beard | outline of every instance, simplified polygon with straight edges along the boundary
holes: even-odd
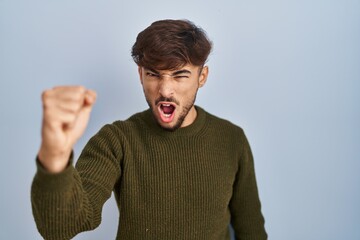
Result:
[[[180,128],[189,112],[194,105],[196,98],[197,94],[197,90],[192,98],[185,102],[184,106],[182,109],[178,118],[173,126],[166,127],[162,125],[161,124],[161,120],[157,119],[156,117],[157,107],[155,106],[161,101],[172,102],[178,105],[179,105],[179,101],[176,99],[171,97],[171,98],[162,97],[162,96],[156,99],[154,103],[155,107],[151,102],[145,94],[146,102],[147,100],[148,105],[152,111],[154,117],[158,125],[165,130],[171,132],[175,131]]]

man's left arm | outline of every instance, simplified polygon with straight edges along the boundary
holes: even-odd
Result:
[[[267,239],[267,234],[264,225],[265,221],[261,211],[261,204],[259,198],[255,174],[253,156],[247,139],[243,131],[241,134],[242,150],[239,164],[238,173],[237,173],[233,188],[233,195],[229,205],[231,213],[231,223],[235,233],[235,238],[238,240],[263,240]]]

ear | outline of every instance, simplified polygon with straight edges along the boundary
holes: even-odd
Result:
[[[206,83],[209,71],[208,66],[204,66],[201,71],[200,73],[199,80],[199,88],[200,88],[206,84],[204,83]]]
[[[143,68],[140,66],[138,66],[138,72],[141,83],[142,85],[143,83]]]

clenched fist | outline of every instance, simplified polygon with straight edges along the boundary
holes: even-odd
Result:
[[[42,97],[43,108],[42,139],[41,146],[38,154],[38,158],[45,169],[52,173],[56,173],[60,172],[66,168],[73,147],[77,141],[82,135],[88,123],[91,110],[96,100],[96,93],[81,86],[60,86],[43,92]]]

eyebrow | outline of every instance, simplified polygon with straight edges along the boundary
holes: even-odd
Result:
[[[157,71],[151,68],[143,68],[147,71],[149,71],[159,75],[161,74]]]
[[[182,70],[180,70],[173,73],[172,75],[188,74],[191,74],[191,71],[184,69]]]
[[[176,71],[175,72],[171,74],[173,76],[183,74],[191,74],[191,71],[184,69]],[[145,70],[150,71],[156,74],[160,75],[162,74],[154,69],[150,68],[145,68]]]

